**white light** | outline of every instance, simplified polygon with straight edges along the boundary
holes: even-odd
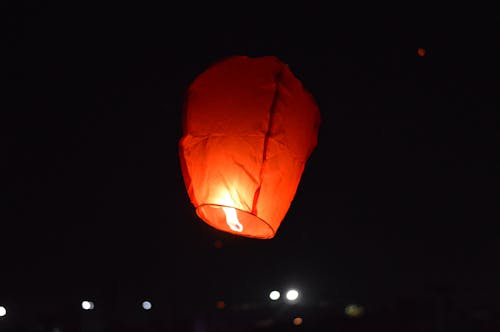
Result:
[[[291,301],[294,301],[298,298],[299,294],[297,290],[294,289],[290,289],[286,294],[286,298]]]
[[[82,304],[81,302],[82,309],[86,310],[90,310],[94,309],[94,303],[92,301],[88,301],[84,300],[86,301],[82,301]]]
[[[142,304],[143,309],[145,310],[149,310],[153,307],[152,306],[151,302],[147,301],[144,301]]]
[[[269,298],[274,301],[279,299],[280,297],[280,292],[275,290],[273,291],[271,291],[269,295]]]
[[[4,306],[0,306],[0,317],[6,316],[7,312],[6,308]]]
[[[242,232],[243,230],[243,226],[239,221],[237,216],[236,209],[229,207],[223,207],[223,211],[225,212],[226,216],[226,221],[227,225],[231,228],[231,230],[238,232]]]
[[[226,194],[220,198],[222,199],[219,200],[226,217],[226,222],[230,229],[236,232],[242,232],[243,230],[243,225],[239,222],[236,209],[230,206],[234,206],[234,203],[229,193],[224,193]]]

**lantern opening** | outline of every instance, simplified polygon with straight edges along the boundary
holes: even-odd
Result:
[[[213,204],[206,204],[199,206],[196,210],[196,214],[204,221],[214,228],[238,235],[257,238],[272,238],[275,234],[275,230],[266,222],[252,213],[228,206]]]

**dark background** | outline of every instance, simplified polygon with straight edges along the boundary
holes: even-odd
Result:
[[[13,1],[2,4],[4,84],[1,114],[0,304],[9,311],[0,321],[0,331],[278,331],[290,329],[352,331],[497,331],[500,324],[498,252],[499,190],[499,24],[490,9],[452,11],[411,5],[406,10],[359,7],[351,9],[321,6],[313,3],[282,6],[252,3],[199,6],[192,2],[183,6],[124,4],[79,5],[37,1]],[[322,117],[318,145],[307,164],[294,201],[274,240],[259,240],[237,237],[214,230],[197,218],[185,190],[176,149],[181,135],[181,112],[184,92],[189,83],[210,64],[229,55],[274,55],[283,60],[316,98]],[[267,293],[274,288],[283,292],[290,286],[302,291],[298,304],[270,303]],[[343,315],[347,304],[363,305],[366,314],[356,319]],[[84,313],[79,305],[84,298],[95,302],[95,310]],[[149,313],[139,307],[144,298],[154,303]],[[290,321],[298,314],[305,318],[302,326],[294,327]],[[225,309],[216,309],[216,301],[224,301]],[[426,50],[425,57],[417,54],[418,47]]]

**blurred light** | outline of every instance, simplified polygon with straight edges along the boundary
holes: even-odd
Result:
[[[417,50],[417,54],[422,57],[425,56],[426,52],[426,50],[422,48],[418,48]]]
[[[269,295],[269,298],[274,301],[279,299],[280,297],[280,292],[275,290],[273,291],[271,291]]]
[[[303,321],[303,319],[301,317],[297,317],[293,319],[293,324],[297,326],[301,325]]]
[[[286,298],[291,301],[295,301],[298,297],[299,296],[299,292],[293,288],[286,293]]]
[[[216,303],[216,307],[219,309],[224,309],[226,305],[225,306],[225,302],[220,300],[221,301],[217,301]]]
[[[347,305],[345,309],[345,314],[350,317],[357,318],[362,316],[364,312],[364,308],[361,306],[354,304],[349,304],[351,305]]]
[[[0,306],[0,317],[6,316],[7,312],[6,308],[4,306]]]
[[[90,310],[94,309],[94,303],[92,301],[88,301],[84,300],[86,301],[82,301],[82,304],[81,302],[82,309],[86,310]]]
[[[149,310],[153,307],[152,306],[151,302],[147,301],[143,301],[145,302],[142,302],[142,308],[145,310]]]

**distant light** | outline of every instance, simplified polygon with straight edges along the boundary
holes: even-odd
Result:
[[[293,319],[293,324],[297,326],[301,325],[303,321],[303,319],[301,317],[297,317]]]
[[[82,309],[87,310],[93,310],[94,308],[94,303],[92,301],[88,301],[84,300],[86,301],[82,301],[82,304],[81,302]]]
[[[427,51],[423,48],[418,48],[417,50],[417,54],[422,57],[425,56],[426,52]]]
[[[299,296],[299,292],[293,288],[286,293],[286,298],[291,301],[296,301]]]
[[[0,306],[0,317],[2,317],[6,316],[7,312],[6,308],[4,306]]]
[[[279,299],[280,297],[280,292],[275,290],[273,291],[271,291],[269,295],[269,298],[274,301]]]
[[[216,302],[216,306],[217,308],[222,310],[223,309],[224,309],[226,305],[224,301],[220,300]]]
[[[345,309],[345,314],[350,317],[357,318],[362,316],[364,312],[364,308],[362,306],[354,304],[349,304],[351,305],[347,305]]]
[[[214,243],[214,247],[218,249],[221,249],[223,246],[223,242],[220,240],[215,240]]]
[[[144,301],[143,303],[142,301],[142,308],[145,310],[150,310],[152,307],[152,303],[148,301]]]

